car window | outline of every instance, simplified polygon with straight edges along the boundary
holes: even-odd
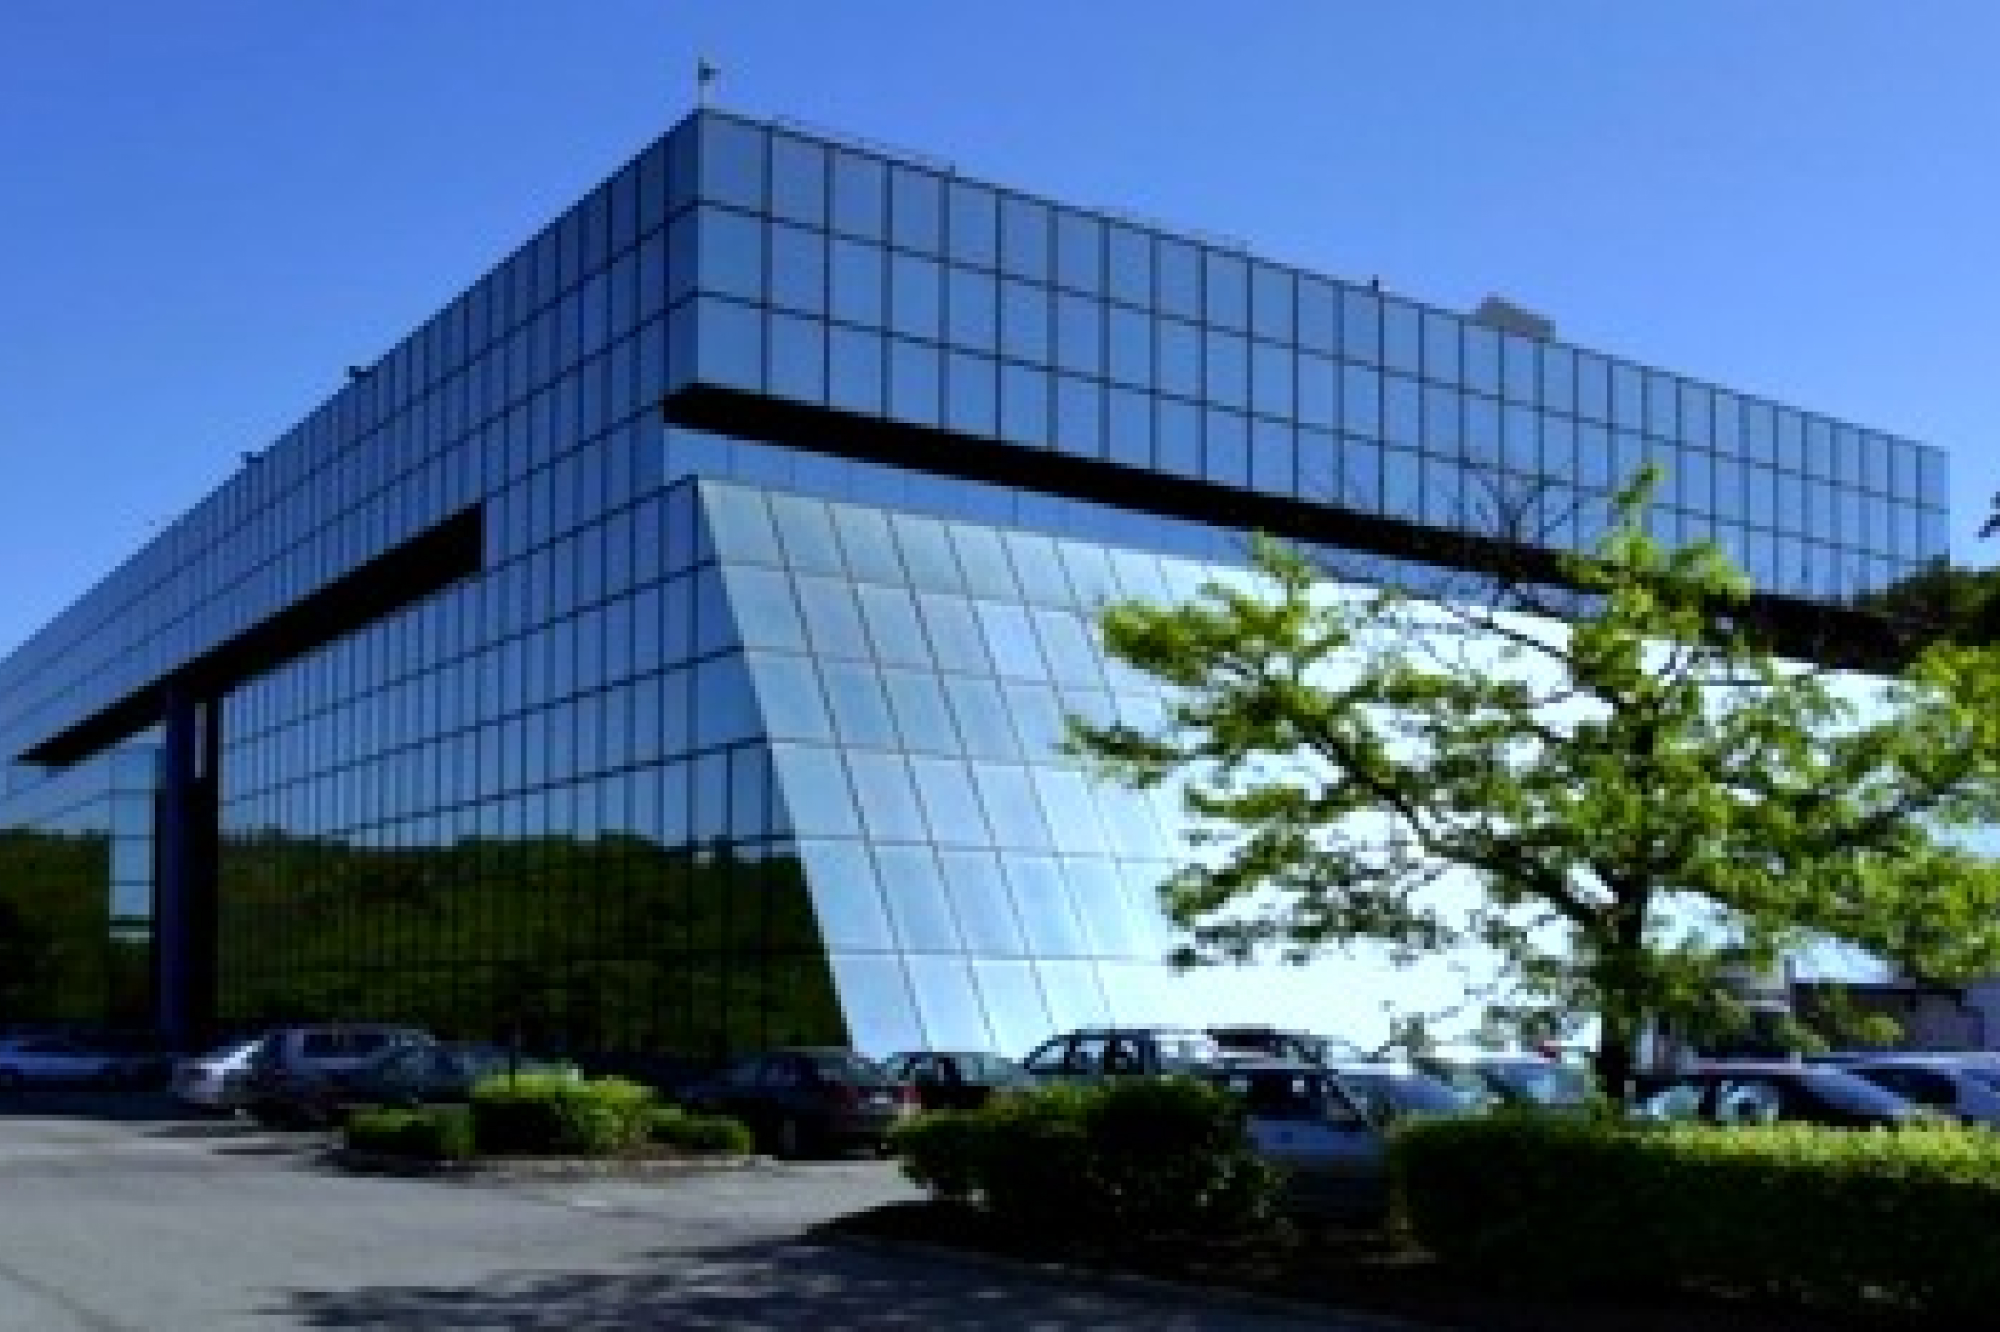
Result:
[[[1470,1105],[1481,1106],[1490,1104],[1497,1098],[1494,1089],[1476,1069],[1465,1065],[1443,1061],[1428,1061],[1423,1064],[1424,1071],[1448,1086]]]
[[[759,1084],[766,1088],[786,1089],[799,1086],[804,1080],[805,1071],[799,1061],[789,1058],[773,1058],[765,1062]]]
[[[1103,1055],[1103,1070],[1109,1074],[1136,1074],[1144,1071],[1145,1065],[1141,1049],[1135,1040],[1120,1038],[1106,1043]]]
[[[799,1057],[797,1061],[802,1067],[802,1073],[807,1066],[824,1081],[862,1085],[871,1085],[885,1081],[885,1076],[879,1065],[861,1054],[849,1051],[825,1051]]]
[[[1449,1086],[1428,1075],[1386,1072],[1342,1072],[1337,1080],[1360,1105],[1364,1113],[1375,1123],[1386,1123],[1410,1114],[1433,1114],[1448,1115],[1462,1113],[1473,1104]]]
[[[1679,1082],[1664,1087],[1644,1098],[1638,1103],[1637,1112],[1642,1118],[1675,1121],[1690,1121],[1699,1117],[1703,1096],[1703,1086],[1694,1082]]]
[[[998,1056],[982,1053],[966,1054],[958,1058],[959,1071],[966,1080],[987,1083],[1014,1083],[1022,1080],[1019,1069]]]
[[[1074,1074],[1095,1074],[1103,1070],[1107,1041],[1101,1037],[1079,1037],[1072,1042],[1061,1066],[1063,1072]]]
[[[1301,1076],[1279,1073],[1256,1073],[1241,1081],[1247,1083],[1241,1091],[1250,1114],[1262,1118],[1295,1121],[1308,1121],[1319,1117],[1324,1107],[1324,1088]]]
[[[1494,1066],[1496,1073],[1519,1098],[1539,1105],[1552,1106],[1586,1105],[1594,1096],[1589,1076],[1580,1070],[1551,1062],[1524,1061]]]
[[[1042,1044],[1029,1054],[1022,1065],[1031,1072],[1039,1074],[1050,1074],[1064,1071],[1067,1065],[1067,1054],[1069,1043],[1068,1038],[1056,1038]]]
[[[1223,1058],[1221,1047],[1211,1038],[1190,1033],[1168,1033],[1155,1038],[1155,1044],[1160,1068],[1170,1070],[1183,1070],[1213,1066]]]

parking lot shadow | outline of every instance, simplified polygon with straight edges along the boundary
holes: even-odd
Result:
[[[646,1327],[714,1329],[812,1327],[822,1332],[890,1327],[984,1329],[1012,1332],[1023,1327],[1148,1328],[1150,1332],[1281,1324],[1245,1317],[1241,1312],[1128,1302],[1065,1281],[847,1245],[771,1241],[721,1249],[656,1254],[657,1272],[514,1272],[476,1285],[392,1286],[340,1291],[296,1291],[281,1308],[263,1310],[309,1328],[525,1329],[573,1332]],[[1340,1326],[1337,1316],[1317,1323],[1323,1330]]]
[[[66,1118],[135,1123],[188,1121],[192,1112],[164,1091],[70,1087],[36,1087],[11,1088],[0,1092],[0,1117],[43,1118]]]

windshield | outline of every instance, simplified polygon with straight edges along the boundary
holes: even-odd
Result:
[[[1546,1106],[1574,1106],[1586,1104],[1593,1098],[1593,1087],[1587,1074],[1569,1066],[1543,1061],[1510,1062],[1488,1065],[1490,1075],[1518,1100]]]
[[[960,1074],[965,1081],[999,1084],[1027,1081],[1026,1075],[1015,1065],[1001,1057],[990,1053],[967,1053],[956,1056]]]
[[[1381,1072],[1341,1072],[1338,1079],[1365,1107],[1371,1118],[1380,1120],[1408,1114],[1461,1114],[1475,1102],[1433,1077],[1385,1070]]]
[[[859,1054],[835,1051],[814,1053],[808,1057],[822,1078],[828,1081],[864,1085],[881,1083],[889,1080],[879,1066]]]

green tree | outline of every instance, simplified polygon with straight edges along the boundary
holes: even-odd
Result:
[[[1861,608],[1877,613],[1901,640],[1917,646],[1942,639],[1981,644],[2000,643],[2000,570],[1959,568],[1939,558],[1881,590],[1861,597]]]
[[[1599,1025],[1598,1070],[1611,1087],[1626,1083],[1649,1018],[1707,1030],[1743,1016],[1718,980],[1723,968],[1768,968],[1801,944],[1835,938],[1931,978],[1972,976],[2000,965],[2000,866],[1953,840],[1955,831],[2000,822],[2000,656],[1992,649],[1935,643],[1895,680],[1860,681],[1777,658],[1759,639],[1748,580],[1709,542],[1668,551],[1645,534],[1641,519],[1657,477],[1649,469],[1617,499],[1610,529],[1590,554],[1563,562],[1578,605],[1564,622],[1338,586],[1304,554],[1267,539],[1255,544],[1255,574],[1211,583],[1185,605],[1114,604],[1102,616],[1109,651],[1170,687],[1158,726],[1071,724],[1071,746],[1113,781],[1177,787],[1190,817],[1191,858],[1161,889],[1170,914],[1189,934],[1182,964],[1235,960],[1273,949],[1295,961],[1360,939],[1386,942],[1401,956],[1480,946],[1521,998],[1555,1013],[1594,1013]],[[1452,907],[1443,876],[1477,885]]]

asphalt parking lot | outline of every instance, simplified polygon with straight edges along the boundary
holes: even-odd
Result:
[[[327,1159],[322,1137],[264,1132],[244,1122],[188,1117],[160,1098],[25,1093],[0,1101],[0,1331],[176,1332],[180,1329],[361,1328],[524,1329],[870,1327],[1221,1329],[1340,1325],[1209,1303],[1168,1290],[1134,1291],[915,1252],[812,1241],[807,1228],[832,1216],[913,1194],[891,1164],[867,1159],[754,1166],[643,1180],[589,1179],[462,1182],[349,1175]]]

